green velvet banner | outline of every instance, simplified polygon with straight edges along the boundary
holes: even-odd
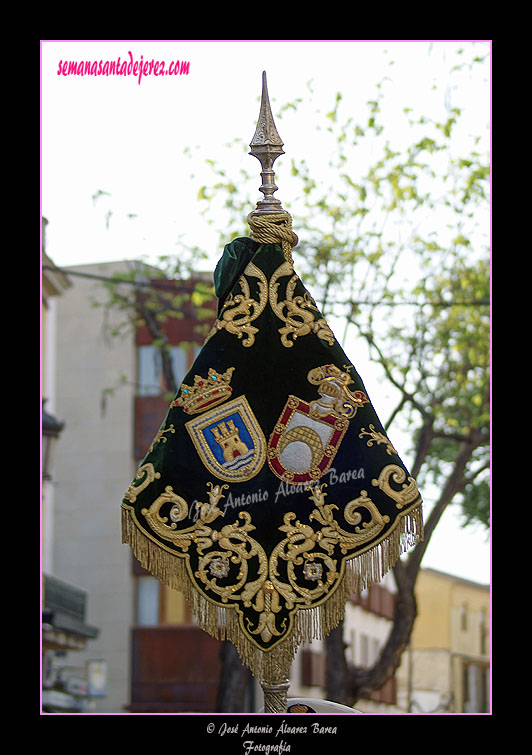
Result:
[[[201,625],[214,636],[230,639],[255,674],[271,650],[289,661],[299,642],[326,635],[341,619],[348,594],[381,579],[404,551],[422,537],[421,495],[376,415],[363,383],[279,246],[241,238],[227,245],[215,272],[216,293],[220,300],[217,319],[123,499],[123,535],[144,567],[166,583],[185,592]]]

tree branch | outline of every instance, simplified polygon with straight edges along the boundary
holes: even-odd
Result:
[[[141,296],[138,297],[137,307],[153,339],[159,342],[159,347],[162,363],[162,368],[166,390],[174,394],[177,393],[177,386],[170,354],[168,340],[162,328],[160,327],[155,313],[150,310],[145,304]]]
[[[456,455],[452,471],[447,479],[440,496],[424,524],[424,539],[412,551],[407,561],[407,569],[410,576],[414,581],[420,568],[422,559],[427,549],[431,537],[445,510],[456,494],[462,491],[468,482],[465,472],[466,467],[476,446],[470,440],[461,444]]]
[[[434,437],[434,432],[433,428],[434,420],[434,415],[429,415],[426,419],[423,425],[418,439],[415,459],[411,471],[412,477],[417,478],[428,453],[431,444]]]
[[[385,372],[386,376],[390,383],[402,393],[404,399],[403,403],[409,402],[425,419],[427,416],[427,411],[416,399],[413,393],[407,390],[405,384],[402,384],[397,381],[391,371],[389,364],[376,343],[371,333],[367,332],[362,332],[361,335],[365,338],[367,342],[376,352],[378,356],[379,362]]]
[[[471,484],[478,476],[480,474],[484,471],[490,468],[490,462],[489,460],[483,464],[466,478],[466,485]]]

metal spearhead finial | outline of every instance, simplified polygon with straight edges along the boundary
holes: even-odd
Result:
[[[272,197],[277,188],[274,182],[275,173],[272,169],[274,161],[279,155],[284,154],[282,141],[276,129],[269,101],[266,77],[265,70],[262,75],[262,93],[259,117],[255,133],[250,145],[251,150],[249,154],[256,157],[260,161],[262,169],[261,173],[262,183],[260,190],[265,198],[258,201],[253,215],[262,215],[274,213],[285,212],[279,199]]]

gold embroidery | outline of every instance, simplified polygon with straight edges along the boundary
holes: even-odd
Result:
[[[386,452],[390,455],[397,453],[390,440],[383,433],[377,432],[372,424],[369,425],[370,430],[369,432],[362,428],[358,438],[361,438],[365,435],[369,435],[371,439],[367,441],[367,446],[371,447],[375,441],[379,445],[383,443],[386,444]]]
[[[286,629],[286,617],[277,626],[276,617],[283,607],[290,611],[299,606],[310,607],[329,592],[341,577],[336,560],[332,556],[336,545],[345,554],[377,536],[389,520],[388,516],[382,516],[364,491],[346,506],[344,518],[355,527],[352,533],[342,530],[332,513],[339,506],[325,503],[324,485],[313,488],[309,496],[315,507],[309,515],[309,524],[298,521],[294,512],[287,512],[279,529],[286,534],[268,558],[264,549],[250,534],[255,528],[249,512],[241,512],[237,520],[216,531],[209,525],[217,518],[225,515],[218,506],[226,486],[210,484],[209,503],[198,503],[199,518],[191,527],[178,531],[176,523],[188,516],[188,505],[183,498],[175,494],[170,486],[148,507],[141,510],[153,532],[186,554],[193,541],[201,557],[194,575],[205,588],[218,596],[222,603],[239,602],[256,612],[256,620],[246,617],[247,628],[250,634],[259,635],[265,644],[273,638],[282,636]],[[359,509],[365,509],[371,520],[363,523]],[[255,578],[247,582],[252,561]],[[286,564],[286,577],[282,576],[285,570],[280,564]],[[319,527],[312,527],[311,521],[317,522]]]
[[[334,345],[335,340],[334,335],[324,318],[316,319],[315,313],[320,314],[316,303],[306,290],[302,296],[294,296],[295,288],[300,280],[290,261],[285,261],[273,274],[269,284],[263,271],[252,263],[248,264],[238,281],[242,293],[235,295],[231,292],[225,302],[220,316],[215,322],[206,339],[205,343],[218,331],[225,330],[236,335],[241,340],[244,347],[253,346],[258,328],[252,324],[263,311],[268,301],[276,316],[286,324],[279,330],[282,345],[290,349],[298,337],[313,333],[330,345]],[[259,301],[252,297],[246,276],[258,278]],[[278,301],[279,278],[291,276],[286,287],[284,302]]]
[[[238,591],[243,588],[242,598],[246,601],[262,583],[266,567],[266,555],[258,542],[252,539],[248,533],[255,528],[251,523],[251,516],[246,512],[241,512],[240,517],[245,524],[241,525],[237,522],[226,525],[222,528],[215,538],[219,547],[226,550],[212,552],[203,557],[194,575],[203,582],[206,587],[220,596],[224,604]],[[210,568],[214,560],[222,558],[229,570],[222,577],[227,577],[232,564],[239,567],[236,581],[225,586],[221,586],[207,576],[207,566],[212,573]],[[247,584],[248,570],[248,561],[256,555],[259,560],[259,579]]]
[[[191,539],[186,535],[184,531],[176,531],[177,523],[185,518],[188,513],[188,505],[184,499],[174,493],[171,486],[167,486],[162,494],[158,496],[148,509],[144,508],[141,511],[153,532],[166,539],[178,544],[186,550],[191,545]],[[159,512],[162,506],[170,503],[172,506],[168,517],[162,517]],[[171,535],[167,534],[169,530],[173,531]],[[168,518],[172,520],[168,525]]]
[[[310,383],[317,386],[319,398],[308,403],[295,396],[289,396],[269,440],[268,449],[268,461],[270,468],[277,477],[287,482],[307,482],[311,480],[317,480],[325,474],[331,465],[349,425],[349,421],[368,400],[362,391],[349,392],[347,385],[352,382],[350,376],[331,363],[310,370],[307,377]]]
[[[321,399],[313,403],[317,407],[321,407],[328,412],[332,410],[342,416],[352,419],[359,408],[369,401],[363,391],[358,390],[353,393],[346,386],[353,382],[349,375],[341,370],[333,364],[328,364],[310,370],[307,377],[310,383],[318,386]]]
[[[163,428],[159,429],[150,446],[148,450],[148,454],[152,451],[156,443],[160,442],[161,440],[164,444],[167,440],[163,433],[170,433],[175,434],[174,424],[171,424],[168,428],[164,429]]]
[[[252,263],[248,263],[243,275],[238,280],[242,293],[235,296],[231,293],[226,300],[220,317],[215,323],[208,336],[207,340],[218,330],[224,329],[242,339],[244,333],[247,337],[242,342],[242,346],[249,347],[253,345],[258,328],[251,324],[262,312],[266,306],[268,294],[268,287],[266,278],[263,272]],[[245,276],[258,278],[259,302],[251,297],[249,284]]]
[[[336,561],[332,556],[335,546],[339,545],[343,554],[377,536],[389,520],[388,516],[382,517],[375,506],[367,496],[366,491],[362,491],[361,496],[348,504],[347,521],[356,525],[363,520],[360,514],[353,514],[354,509],[363,507],[370,513],[371,521],[355,527],[355,533],[349,533],[342,529],[333,517],[333,510],[339,508],[334,504],[326,504],[323,484],[312,489],[310,499],[317,507],[309,514],[309,522],[315,520],[322,526],[316,529],[297,520],[293,512],[287,512],[279,529],[286,533],[286,537],[273,550],[268,563],[268,578],[257,582],[257,598],[253,607],[260,615],[256,628],[251,633],[260,635],[264,642],[269,642],[273,636],[279,636],[280,631],[276,629],[275,616],[280,610],[282,600],[289,611],[297,606],[310,607],[317,601],[325,597],[338,582],[341,576]],[[287,582],[281,578],[280,562],[286,563]],[[315,587],[305,586],[304,582],[315,582]],[[248,629],[252,625],[248,618]],[[261,573],[265,577],[264,566]]]
[[[143,508],[141,512],[152,531],[164,539],[181,548],[183,552],[187,552],[192,542],[196,543],[198,553],[202,554],[203,550],[211,546],[216,538],[216,534],[208,525],[224,513],[217,506],[227,485],[222,486],[207,482],[210,487],[208,503],[196,503],[199,516],[196,522],[188,528],[183,530],[177,530],[177,522],[183,520],[187,517],[189,510],[187,502],[180,496],[175,494],[171,486],[165,487],[165,492],[158,496],[148,508]],[[161,516],[160,511],[163,506],[167,507],[171,505],[168,516]],[[168,525],[168,517],[172,520]]]
[[[167,489],[165,501],[160,496],[145,513],[151,510],[162,534],[159,541],[136,518],[134,509],[124,502],[122,506],[122,541],[129,543],[141,565],[166,584],[185,593],[197,621],[210,634],[220,640],[228,639],[235,645],[244,663],[257,675],[288,667],[300,643],[328,634],[341,621],[348,596],[382,578],[405,550],[423,538],[423,522],[420,501],[399,514],[388,532],[381,527],[389,517],[379,519],[365,490],[349,503],[344,518],[356,528],[352,534],[343,530],[332,516],[337,505],[325,503],[324,486],[313,488],[310,497],[315,505],[306,524],[295,520],[295,514],[287,513],[280,529],[287,535],[268,557],[263,547],[250,534],[254,529],[249,513],[241,512],[237,520],[217,531],[209,525],[224,513],[217,507],[227,486],[209,484],[209,502],[197,504],[198,521],[178,534],[169,522],[183,520],[188,509],[186,501]],[[194,573],[190,568],[190,546],[194,542],[200,557]],[[348,557],[338,565],[333,557],[334,547],[341,544]],[[361,512],[366,509],[372,520],[362,524]],[[357,552],[350,552],[358,544]]]
[[[240,396],[232,401],[187,422],[185,426],[205,467],[218,478],[230,482],[242,482],[250,479],[258,473],[264,464],[266,457],[266,440],[245,396]]]
[[[334,344],[334,335],[323,318],[316,320],[314,315],[310,310],[319,312],[315,302],[306,290],[303,296],[294,296],[296,286],[300,279],[289,262],[284,262],[272,275],[269,286],[269,299],[271,307],[279,319],[285,322],[285,326],[279,329],[281,336],[281,343],[288,348],[292,347],[297,338],[314,332],[319,338],[327,341],[330,346]],[[285,300],[279,303],[278,298],[279,278],[291,276],[286,288]]]
[[[137,495],[141,492],[155,479],[160,479],[160,473],[155,471],[154,465],[151,463],[146,463],[138,468],[134,481],[130,485],[124,495],[124,499],[132,503],[136,502]],[[135,484],[135,482],[140,480],[143,480],[139,485]]]
[[[381,515],[377,507],[367,495],[367,491],[362,490],[360,496],[347,503],[344,509],[344,517],[348,523],[355,526],[355,533],[350,533],[342,529],[334,519],[332,513],[332,508],[339,508],[333,504],[326,505],[324,501],[326,495],[323,491],[327,484],[313,488],[311,498],[318,508],[310,515],[308,519],[316,519],[324,525],[320,535],[327,540],[320,543],[322,547],[327,548],[334,544],[338,543],[343,554],[376,537],[390,520],[387,515]],[[364,522],[358,509],[363,508],[370,514],[370,522]]]
[[[406,471],[401,467],[393,464],[387,466],[381,470],[378,479],[372,479],[372,485],[379,487],[384,493],[396,501],[396,507],[400,509],[415,502],[420,496],[416,482],[412,476],[408,477],[408,484],[405,483],[406,477]],[[400,491],[395,490],[390,484],[390,479],[399,484],[404,483]]]
[[[180,395],[176,400],[172,402],[171,407],[182,407],[185,413],[190,414],[200,413],[209,408],[213,408],[227,399],[232,394],[232,389],[229,385],[235,368],[230,366],[223,375],[212,368],[209,369],[207,379],[195,374],[193,387],[182,383]]]

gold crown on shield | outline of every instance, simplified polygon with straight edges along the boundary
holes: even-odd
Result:
[[[225,373],[220,373],[212,368],[209,369],[207,379],[197,374],[194,378],[194,384],[190,386],[183,383],[181,387],[181,391],[180,396],[170,405],[182,407],[187,414],[197,414],[209,408],[213,408],[224,401],[231,395],[232,391],[230,384],[234,367],[229,367]]]

